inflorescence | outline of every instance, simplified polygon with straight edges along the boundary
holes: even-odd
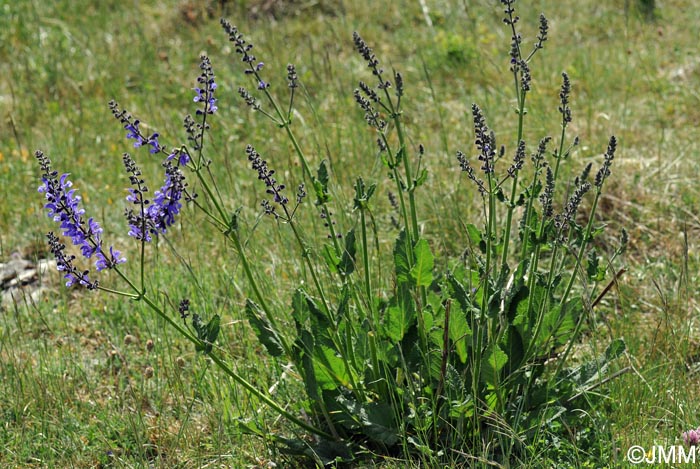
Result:
[[[263,181],[266,186],[266,193],[272,195],[274,203],[284,208],[289,200],[282,192],[286,185],[278,183],[274,177],[275,171],[268,168],[267,163],[251,145],[247,145],[246,149],[246,153],[253,169],[257,171],[258,175],[258,179]],[[280,217],[276,210],[276,206],[266,199],[261,204],[266,214],[272,215],[276,218]],[[300,200],[301,193],[303,192],[303,188],[297,194],[297,199]]]
[[[159,137],[159,133],[153,133],[149,136],[147,136],[139,129],[140,123],[139,119],[135,119],[125,110],[120,110],[117,103],[112,99],[109,104],[111,110],[115,118],[116,118],[124,125],[124,129],[127,130],[127,139],[135,139],[134,146],[136,148],[146,145],[151,146],[150,153],[155,154],[165,149],[158,142]]]
[[[58,176],[58,172],[52,169],[50,158],[40,151],[36,151],[35,156],[43,172],[42,177],[42,184],[38,189],[39,193],[44,193],[47,202],[44,206],[48,211],[48,216],[60,224],[63,236],[70,237],[73,245],[80,247],[82,256],[89,260],[95,255],[95,266],[98,271],[113,268],[117,265],[127,261],[120,253],[111,246],[107,254],[103,249],[103,244],[100,236],[103,230],[97,222],[91,217],[85,220],[85,210],[80,207],[81,197],[75,193],[67,173]],[[90,281],[87,270],[81,271],[76,268],[73,263],[77,256],[64,254],[65,246],[54,233],[50,231],[47,235],[51,251],[55,256],[59,270],[67,273],[63,276],[68,280],[66,285],[70,286],[77,283],[90,289],[95,289],[99,286],[97,281]]]
[[[212,114],[216,112],[218,108],[216,104],[218,100],[213,96],[218,84],[215,83],[214,75],[210,60],[207,56],[202,55],[200,58],[201,59],[200,68],[202,71],[197,80],[199,87],[195,87],[194,89],[197,94],[194,98],[194,102],[200,103],[204,104],[203,109],[198,109],[196,112],[197,115],[204,114]]]

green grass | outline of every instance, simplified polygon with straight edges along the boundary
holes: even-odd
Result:
[[[597,331],[580,349],[604,348],[607,337],[625,337],[630,352],[621,366],[630,370],[604,387],[606,419],[621,465],[629,445],[674,444],[685,430],[696,426],[700,405],[695,397],[700,346],[696,292],[698,264],[698,143],[700,62],[695,59],[700,15],[690,2],[665,1],[651,22],[615,3],[584,0],[575,4],[542,0],[520,13],[527,37],[535,37],[538,13],[544,10],[551,23],[550,41],[533,62],[535,86],[528,100],[529,142],[558,133],[556,110],[561,71],[566,70],[573,80],[573,133],[583,141],[568,167],[575,174],[589,161],[599,161],[610,133],[619,136],[620,148],[599,214],[612,235],[625,226],[631,237],[624,274],[599,309]],[[250,255],[266,267],[270,301],[285,305],[300,271],[296,247],[267,221],[256,225],[257,202],[263,193],[242,151],[251,142],[290,182],[301,175],[295,159],[274,129],[244,106],[235,91],[244,78],[215,15],[208,17],[203,7],[187,8],[187,2],[44,2],[25,0],[3,5],[0,19],[0,260],[17,251],[35,255],[51,225],[41,210],[34,150],[43,149],[60,169],[70,172],[89,209],[105,226],[105,237],[136,259],[136,244],[128,240],[122,213],[126,183],[119,155],[132,149],[106,103],[112,98],[174,143],[182,139],[181,119],[190,109],[200,51],[209,54],[219,81],[219,112],[213,121],[210,145],[218,159],[212,168],[232,207],[243,206]],[[241,418],[268,431],[293,432],[258,401],[249,398],[139,303],[63,288],[57,274],[51,274],[54,287],[37,305],[24,302],[0,312],[0,467],[236,467],[293,464],[269,443],[245,434],[236,421]],[[404,72],[408,99],[405,113],[413,145],[425,144],[430,176],[420,210],[420,225],[437,247],[456,253],[465,243],[462,226],[475,218],[478,208],[453,155],[457,150],[472,151],[470,104],[479,103],[502,143],[513,149],[514,122],[507,64],[508,37],[493,2],[428,2],[432,27],[428,26],[417,2],[367,3],[348,1],[284,10],[275,19],[263,12],[253,19],[243,6],[228,6],[227,16],[255,43],[258,56],[277,71],[281,91],[287,62],[295,62],[305,92],[294,124],[313,166],[328,158],[341,191],[334,195],[351,208],[351,184],[358,175],[381,181],[385,172],[375,161],[375,145],[351,96],[358,79],[365,76],[364,64],[352,49],[351,32],[358,29],[386,64]],[[161,241],[153,288],[167,288],[173,304],[186,295],[208,314],[222,314],[222,347],[240,373],[263,389],[276,385],[277,397],[291,401],[302,392],[293,376],[278,376],[248,327],[242,311],[247,285],[238,262],[197,212],[187,210],[187,221],[169,236],[181,258]],[[392,242],[385,188],[380,185],[379,220],[382,244]],[[155,177],[157,163],[144,169]]]

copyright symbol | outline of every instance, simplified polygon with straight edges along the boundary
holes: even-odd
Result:
[[[634,464],[638,464],[642,463],[645,459],[646,453],[643,447],[636,445],[629,448],[627,452],[627,459],[630,463]]]

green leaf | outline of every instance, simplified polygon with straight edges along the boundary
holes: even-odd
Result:
[[[605,266],[600,264],[599,257],[594,249],[589,252],[587,262],[587,274],[590,280],[595,282],[599,282],[605,279],[606,270]]]
[[[418,187],[424,184],[427,179],[428,173],[426,169],[422,169],[419,174],[414,183],[415,187]]]
[[[364,180],[359,176],[355,185],[354,209],[367,208],[367,203],[372,196],[376,188],[376,184],[372,184],[368,187],[365,186]]]
[[[407,285],[403,284],[398,287],[396,297],[392,298],[390,304],[385,313],[384,324],[384,334],[395,343],[401,341],[408,330],[412,326],[416,319],[415,312],[415,306]]]
[[[428,244],[425,239],[419,239],[414,249],[415,264],[409,273],[417,286],[429,287],[433,280],[433,275],[432,271],[434,266],[434,258],[431,252]]]
[[[234,232],[238,232],[239,228],[239,217],[241,209],[242,208],[238,208],[232,213],[231,218],[228,224],[227,229],[225,233],[227,235],[230,233]]]
[[[394,409],[390,404],[382,403],[359,404],[356,400],[340,395],[335,398],[338,408],[333,410],[337,412],[337,422],[354,432],[359,431],[374,441],[389,447],[393,446],[399,441],[399,437],[394,420]]]
[[[317,178],[324,188],[325,189],[326,189],[328,184],[329,178],[326,160],[322,160],[319,167],[317,174]]]
[[[356,240],[354,228],[345,235],[345,248],[343,252],[342,257],[338,265],[338,269],[342,275],[348,276],[354,271],[355,267],[356,245]]]
[[[571,339],[574,332],[580,315],[583,310],[583,305],[580,297],[575,297],[568,301],[562,308],[558,306],[554,307],[548,314],[545,320],[545,324],[548,333],[544,340],[551,335],[555,338],[554,345],[556,346],[563,345]]]
[[[320,388],[324,390],[333,390],[337,389],[339,385],[347,388],[351,386],[348,373],[344,363],[341,357],[337,355],[336,351],[330,347],[323,345],[316,345],[314,352],[313,363],[317,383]]]
[[[506,352],[508,356],[508,360],[510,371],[514,371],[519,367],[523,360],[525,352],[523,340],[516,327],[509,326],[505,345]]]
[[[349,305],[350,295],[348,286],[344,285],[342,290],[340,299],[337,307],[335,321],[337,326],[341,322],[347,313],[349,308],[348,305]]]
[[[578,366],[563,370],[563,379],[570,381],[576,384],[579,388],[588,386],[597,383],[604,377],[607,372],[611,362],[623,354],[626,348],[625,343],[623,339],[616,339],[607,347],[605,353]]]
[[[327,317],[318,307],[315,302],[302,288],[298,288],[295,292],[292,299],[292,316],[299,326],[306,326],[307,321],[311,327],[311,330],[316,338],[327,337],[330,324]]]
[[[302,289],[297,289],[294,293],[292,297],[292,316],[296,323],[299,328],[305,326],[310,319],[310,314],[307,307],[306,303],[305,294]]]
[[[290,455],[306,456],[315,462],[316,467],[333,466],[339,463],[350,463],[355,459],[350,444],[345,442],[322,439],[315,443],[300,439],[289,439],[276,435],[272,435],[274,439],[280,446],[280,452]]]
[[[409,283],[409,271],[410,273],[409,264],[410,266],[407,245],[407,235],[404,228],[402,229],[396,241],[394,252],[394,261],[397,280],[397,284]]]
[[[318,406],[323,405],[319,397],[318,388],[312,356],[314,351],[315,343],[313,335],[304,329],[300,329],[297,340],[295,342],[295,359],[299,367],[303,372],[304,383],[306,391],[313,405]]]
[[[245,311],[249,322],[259,340],[265,347],[271,356],[276,357],[282,356],[284,352],[281,339],[270,323],[265,314],[258,305],[251,300],[247,298]]]
[[[619,357],[623,354],[626,349],[626,342],[621,338],[613,340],[610,345],[606,349],[605,356],[608,361],[611,361]]]
[[[192,323],[193,327],[197,333],[197,337],[200,341],[200,343],[195,345],[195,350],[207,353],[211,352],[213,345],[217,338],[220,330],[220,316],[216,315],[206,324],[203,323],[200,316],[195,313],[192,317]]]
[[[206,325],[206,340],[209,344],[213,344],[216,340],[220,331],[220,317],[217,313]]]
[[[449,337],[455,347],[455,351],[459,359],[462,364],[466,363],[467,357],[467,349],[472,337],[472,332],[467,322],[466,313],[458,308],[452,306],[449,321]]]
[[[462,283],[458,280],[452,272],[447,272],[446,276],[449,286],[450,290],[450,297],[456,299],[459,304],[460,310],[466,311],[470,308],[472,304],[470,300],[466,289]]]
[[[336,273],[338,270],[338,264],[341,262],[337,255],[333,246],[328,244],[325,244],[321,252],[322,256],[326,263],[329,269],[332,273]]]
[[[474,246],[478,246],[481,251],[485,252],[486,245],[483,238],[481,231],[473,224],[467,224],[466,226],[467,234],[470,244]]]
[[[485,384],[497,387],[500,382],[500,372],[508,361],[508,356],[501,350],[497,344],[491,343],[486,350],[481,361],[481,379]]]

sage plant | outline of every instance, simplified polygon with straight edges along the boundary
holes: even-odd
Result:
[[[85,215],[67,174],[59,176],[44,153],[37,153],[48,212],[86,259],[96,258],[95,269],[114,271],[126,289],[107,291],[144,302],[250,394],[312,437],[291,438],[257,432],[291,453],[307,455],[320,465],[354,461],[369,454],[399,456],[426,464],[470,464],[474,456],[506,466],[529,458],[538,425],[591,410],[590,401],[580,400],[602,384],[607,365],[624,351],[624,341],[612,340],[604,355],[578,366],[570,363],[571,348],[580,339],[595,302],[577,283],[582,271],[597,285],[607,274],[592,243],[599,230],[594,228],[596,210],[615,157],[617,139],[612,137],[592,183],[588,164],[567,192],[560,168],[571,157],[580,140],[569,137],[571,81],[564,72],[557,105],[560,116],[558,137],[544,135],[535,143],[526,141],[526,104],[534,83],[534,59],[548,42],[549,22],[541,14],[536,39],[529,48],[521,35],[513,0],[501,0],[509,41],[508,72],[512,78],[517,120],[513,149],[499,143],[483,109],[475,103],[470,108],[474,151],[454,151],[466,181],[464,190],[479,194],[483,217],[465,222],[463,253],[433,252],[430,235],[419,229],[421,188],[428,176],[424,144],[413,145],[403,105],[409,90],[400,71],[386,72],[369,43],[356,31],[351,40],[370,76],[352,92],[392,186],[388,196],[397,214],[398,234],[388,253],[379,241],[373,197],[381,183],[357,176],[349,225],[342,228],[335,213],[347,209],[332,197],[333,176],[326,161],[313,162],[297,137],[292,119],[297,91],[302,85],[295,65],[288,63],[281,73],[286,86],[277,87],[273,66],[256,58],[254,46],[233,23],[222,19],[221,24],[243,69],[237,91],[244,107],[270,121],[291,149],[301,170],[291,192],[272,165],[251,143],[240,149],[266,195],[258,207],[297,248],[305,279],[289,294],[289,308],[272,305],[260,280],[266,267],[247,254],[240,211],[224,199],[211,170],[220,161],[209,153],[205,138],[220,107],[217,80],[209,57],[202,56],[193,96],[194,112],[184,116],[185,143],[168,148],[165,135],[143,132],[139,121],[112,100],[109,107],[137,151],[146,158],[125,153],[122,158],[129,183],[125,214],[129,235],[139,246],[140,278],[128,278],[119,267],[125,260],[117,250],[103,247],[101,226]],[[270,357],[271,366],[284,366],[299,380],[304,393],[292,404],[252,384],[235,371],[216,344],[221,326],[220,314],[206,318],[187,297],[169,309],[145,286],[147,245],[173,231],[186,203],[196,207],[229,243],[241,266],[248,288],[244,310],[249,324]],[[52,232],[48,241],[68,284],[95,290],[105,288],[74,264],[76,259]],[[140,167],[159,157],[164,181],[152,193]],[[382,269],[379,259],[391,258],[393,269]],[[621,245],[612,255],[611,264],[623,252],[625,233]],[[317,224],[317,230],[303,230],[306,221]],[[311,211],[313,217],[299,217],[303,210]],[[321,240],[308,233],[324,233]]]

